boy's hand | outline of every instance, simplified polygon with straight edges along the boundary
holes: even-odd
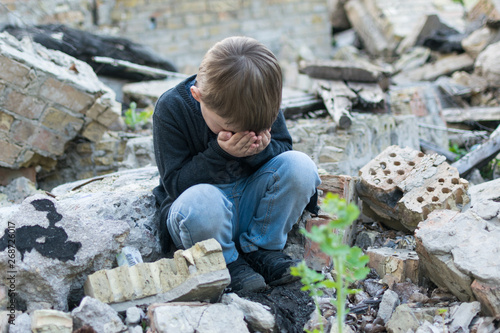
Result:
[[[229,154],[236,157],[246,157],[254,155],[262,151],[267,147],[271,140],[270,130],[264,130],[257,134],[251,131],[239,132],[235,133],[224,131],[219,132],[217,141],[220,147]]]

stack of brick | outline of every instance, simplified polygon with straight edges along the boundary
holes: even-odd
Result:
[[[85,294],[110,305],[118,311],[125,310],[131,306],[139,304],[149,304],[155,302],[166,302],[176,300],[214,300],[218,298],[230,281],[230,277],[225,262],[220,244],[215,239],[210,239],[195,244],[191,249],[175,251],[173,259],[161,259],[152,263],[140,263],[133,266],[122,266],[108,270],[101,270],[89,276],[84,286]]]
[[[2,151],[0,158],[0,166],[16,169],[34,165],[52,167],[56,158],[64,153],[66,143],[80,135],[93,142],[98,142],[107,129],[121,114],[121,106],[115,99],[115,95],[113,91],[100,82],[90,66],[61,52],[49,50],[28,40],[19,41],[7,33],[1,33],[0,38],[0,144]]]
[[[356,185],[358,195],[363,201],[363,212],[367,215],[372,217],[395,229],[404,230],[415,230],[418,224],[426,219],[430,212],[437,209],[449,209],[459,211],[470,201],[468,193],[468,182],[459,177],[457,169],[445,162],[446,158],[438,154],[428,155],[410,148],[401,148],[397,146],[390,146],[359,171],[359,181]]]

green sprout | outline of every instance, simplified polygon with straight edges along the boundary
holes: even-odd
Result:
[[[359,215],[359,210],[357,206],[351,203],[347,204],[345,200],[338,197],[340,196],[328,193],[325,198],[322,209],[329,214],[336,217],[327,224],[319,226],[313,226],[309,232],[302,228],[300,232],[319,245],[320,250],[332,258],[335,271],[335,276],[333,280],[330,280],[323,275],[307,267],[304,261],[296,267],[292,267],[291,274],[295,276],[300,276],[303,285],[302,290],[309,291],[309,295],[313,298],[316,306],[316,310],[320,319],[320,330],[314,329],[313,333],[324,332],[318,300],[323,294],[322,288],[336,289],[336,298],[335,303],[337,310],[336,316],[339,333],[343,332],[345,317],[348,312],[345,305],[347,295],[359,292],[359,290],[349,288],[348,286],[356,281],[364,279],[370,271],[366,266],[370,258],[358,247],[351,247],[342,242],[343,236],[345,229],[353,223]]]
[[[131,102],[129,108],[126,110],[125,115],[125,122],[130,129],[134,130],[136,129],[138,125],[142,126],[148,122],[148,121],[151,117],[153,113],[153,110],[147,110],[141,111],[139,114],[137,111],[137,105],[135,102]]]

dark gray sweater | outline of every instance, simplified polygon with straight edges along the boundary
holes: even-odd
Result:
[[[281,153],[292,149],[292,139],[287,129],[284,117],[281,110],[271,129],[271,142],[265,150],[253,156],[242,158],[233,157],[224,151],[217,143],[217,135],[212,132],[206,124],[201,113],[200,105],[191,95],[189,88],[194,82],[196,76],[193,75],[175,87],[164,93],[157,102],[153,118],[153,131],[155,155],[160,175],[160,184],[153,191],[161,211],[160,221],[163,227],[171,204],[181,193],[191,186],[202,183],[215,184],[231,183],[239,179],[250,175],[271,159]]]

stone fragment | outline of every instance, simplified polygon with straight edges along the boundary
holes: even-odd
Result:
[[[409,329],[414,331],[420,327],[425,321],[433,322],[433,319],[436,314],[437,308],[412,308],[407,304],[403,304],[398,306],[387,323],[386,324],[386,328],[389,333],[408,333]]]
[[[479,54],[476,59],[474,72],[479,75],[486,79],[491,87],[500,87],[500,59],[498,55],[500,51],[500,42],[497,42],[490,45]]]
[[[500,228],[492,223],[484,220],[471,208],[463,213],[447,210],[436,211],[430,214],[426,220],[420,224],[415,233],[417,244],[417,252],[431,280],[439,287],[449,289],[459,300],[468,302],[478,300],[481,304],[484,311],[495,316],[500,313],[500,271],[496,254],[500,251],[499,243],[495,241],[500,235]]]
[[[229,305],[234,305],[243,312],[245,321],[246,321],[252,331],[267,333],[275,332],[275,319],[274,315],[270,311],[270,309],[260,303],[250,301],[246,299],[241,298],[237,295],[233,293],[229,293],[222,296],[221,303]]]
[[[436,154],[426,155],[416,150],[394,146],[390,146],[359,171],[360,179],[357,185],[357,192],[360,197],[369,207],[374,214],[390,227],[397,229],[414,230],[420,222],[426,219],[429,213],[436,209],[451,209],[459,211],[470,201],[467,194],[468,182],[460,178],[456,169],[444,162],[445,157]]]
[[[145,315],[142,309],[138,308],[134,306],[135,307],[131,307],[126,310],[126,323],[127,325],[131,325],[138,324]]]
[[[154,302],[165,302],[177,300],[216,300],[231,281],[225,263],[220,245],[217,241],[211,239],[197,243],[190,249],[176,251],[173,259],[162,259],[152,263],[140,263],[131,267],[121,266],[110,270],[100,271],[88,276],[84,288],[85,294],[109,304],[118,311],[124,311],[130,306],[142,304],[150,304]]]
[[[461,303],[460,305],[452,307],[450,310],[451,321],[450,328],[450,332],[465,332],[469,331],[469,326],[473,318],[478,314],[481,309],[481,306],[479,302],[473,302],[469,303]]]
[[[486,20],[487,23],[493,26],[497,26],[500,21],[500,3],[496,0],[479,0],[471,10],[467,14],[468,19],[472,21],[476,20],[480,20],[482,21]]]
[[[15,321],[15,325],[10,325],[9,328],[8,332],[11,333],[24,333],[31,332],[31,325],[32,321],[31,318],[28,313],[23,313],[18,316],[16,316]]]
[[[474,31],[468,36],[462,40],[461,44],[464,49],[471,57],[476,58],[487,46],[500,40],[500,31],[497,29],[493,29],[487,26],[486,26]]]
[[[73,318],[74,326],[75,330],[85,325],[92,327],[96,332],[117,333],[127,331],[127,327],[123,323],[115,310],[108,305],[97,300],[91,297],[86,296],[82,300],[79,306],[70,313]]]
[[[134,169],[143,167],[148,166],[155,166],[156,162],[154,153],[153,140],[152,136],[146,136],[144,137],[134,138],[127,141],[123,159],[123,161],[121,164],[121,168],[128,169]]]
[[[71,333],[73,330],[73,320],[70,314],[61,311],[53,310],[35,310],[32,315],[32,321],[31,328],[33,332],[38,333],[46,332],[55,333]]]
[[[383,277],[386,275],[393,275],[395,283],[403,282],[409,279],[414,283],[418,283],[420,273],[419,270],[419,262],[417,252],[404,249],[394,249],[386,247],[382,247],[380,248],[368,248],[366,253],[370,258],[368,266],[376,270],[379,276]]]
[[[71,289],[77,289],[83,287],[83,281],[79,280],[99,268],[106,268],[111,267],[118,252],[129,232],[129,227],[126,221],[116,220],[112,217],[103,218],[86,216],[72,209],[66,209],[64,205],[49,196],[37,194],[28,198],[20,205],[10,207],[0,208],[0,212],[5,211],[4,217],[0,221],[0,266],[5,278],[10,266],[8,260],[12,258],[8,242],[14,232],[16,236],[16,287],[17,297],[27,303],[28,308],[38,308],[47,306],[59,310],[67,310],[67,301]]]
[[[381,318],[385,324],[388,322],[397,306],[398,306],[400,302],[399,299],[398,294],[393,291],[389,289],[385,291],[383,297],[382,295],[382,300],[379,306],[379,309],[377,313],[377,318]]]
[[[149,317],[152,331],[160,333],[195,333],[240,332],[244,333],[249,331],[245,322],[243,312],[234,305],[227,305],[219,303],[215,304],[195,303],[170,303],[166,304],[156,304],[148,308],[148,317]]]

